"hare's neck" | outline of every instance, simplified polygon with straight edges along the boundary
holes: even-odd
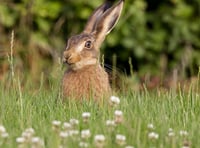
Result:
[[[78,70],[84,68],[85,66],[96,65],[98,64],[98,60],[96,59],[85,59],[87,60],[83,60],[79,62],[78,62],[72,66],[73,71],[74,70]]]

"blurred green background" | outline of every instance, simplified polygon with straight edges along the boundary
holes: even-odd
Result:
[[[109,34],[102,46],[101,51],[104,56],[106,64],[112,65],[113,61],[120,72],[127,75],[136,75],[142,81],[144,77],[156,77],[156,79],[170,79],[176,71],[177,78],[181,80],[196,76],[199,70],[200,62],[200,0],[126,0],[122,15],[114,30]],[[45,74],[45,78],[48,82],[49,75],[59,68],[60,59],[65,48],[68,37],[77,34],[81,32],[88,18],[95,8],[101,4],[104,0],[13,0],[0,0],[0,81],[4,79],[10,72],[10,65],[9,61],[11,36],[11,32],[14,31],[13,65],[15,71],[25,83],[28,79],[32,82],[38,82],[41,78],[41,74]],[[56,75],[61,75],[64,73],[60,73]]]

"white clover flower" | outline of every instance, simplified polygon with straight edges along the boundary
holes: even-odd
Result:
[[[91,135],[90,130],[88,129],[84,130],[82,130],[81,133],[81,138],[84,139],[88,139]]]
[[[89,118],[91,115],[91,113],[89,112],[83,112],[82,115],[83,118]]]
[[[33,137],[31,140],[32,145],[33,143],[32,147],[39,148],[39,147],[44,145],[44,142],[41,138],[37,137]]]
[[[38,137],[33,137],[31,140],[32,143],[36,143],[40,142],[40,138]]]
[[[59,135],[62,139],[63,137],[63,139],[68,137],[69,135],[70,134],[66,131],[61,131]]]
[[[122,123],[123,119],[123,112],[120,110],[115,110],[114,115],[115,113],[115,123],[117,124]]]
[[[71,130],[69,131],[68,132],[69,136],[75,136],[79,135],[79,131],[77,130]]]
[[[79,124],[79,120],[75,119],[70,119],[69,123],[70,121],[70,123],[73,127],[78,125]]]
[[[105,136],[100,134],[99,135],[95,135],[95,136],[94,140],[97,141],[101,141],[101,142],[105,141]]]
[[[188,146],[183,146],[180,148],[191,148]]]
[[[173,132],[168,132],[168,136],[170,137],[174,137],[175,135],[175,133]]]
[[[147,125],[148,129],[153,130],[154,129],[154,125],[151,123]]]
[[[63,125],[63,129],[67,131],[72,129],[72,125],[70,123],[66,122],[64,122]]]
[[[188,134],[188,132],[184,130],[180,130],[179,134],[182,136],[187,136]]]
[[[82,114],[83,122],[86,122],[84,123],[88,122],[89,119],[91,115],[90,112],[83,112]]]
[[[24,137],[27,141],[31,140],[31,139],[35,133],[34,129],[32,128],[29,128],[25,129],[26,130],[22,133],[22,137]]]
[[[106,124],[108,127],[112,127],[116,126],[115,121],[113,120],[108,120],[107,119]]]
[[[115,110],[114,114],[116,115],[114,116],[122,116],[123,114],[124,113],[120,110]]]
[[[23,137],[18,137],[17,139],[16,137],[16,142],[20,144],[27,142],[25,141],[27,140]]]
[[[103,148],[105,143],[105,139],[106,140],[104,135],[98,134],[100,135],[95,135],[94,140],[94,141],[96,148]]]
[[[5,127],[2,125],[0,125],[0,134],[3,133],[7,132],[6,131]]]
[[[85,142],[80,142],[79,144],[79,148],[80,147],[86,148],[89,147],[89,144]]]
[[[158,139],[159,138],[159,134],[158,134],[154,132],[150,132],[148,135],[149,139]]]
[[[52,122],[52,129],[57,132],[60,130],[61,122],[62,121],[55,120],[53,121]]]
[[[1,132],[1,137],[5,139],[9,137],[9,134],[6,132],[2,133]]]
[[[175,133],[174,133],[172,128],[169,128],[168,131],[168,137],[174,137],[175,135]]]
[[[25,129],[25,132],[30,133],[33,135],[35,132],[36,131],[32,128],[29,128]]]
[[[52,125],[55,127],[59,127],[61,125],[61,121],[55,120],[53,122],[52,120]]]
[[[116,143],[121,146],[125,144],[126,142],[126,136],[119,134],[117,134],[116,137]]]
[[[135,148],[133,146],[129,146],[129,145],[124,148]]]
[[[180,148],[190,148],[191,143],[188,141],[186,139],[183,143],[183,146]]]
[[[116,106],[120,104],[120,99],[119,98],[115,96],[111,96],[110,99],[110,105],[112,106]]]

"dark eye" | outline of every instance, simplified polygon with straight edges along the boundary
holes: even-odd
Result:
[[[89,41],[86,41],[85,46],[86,48],[90,49],[92,45],[92,43],[89,39]]]

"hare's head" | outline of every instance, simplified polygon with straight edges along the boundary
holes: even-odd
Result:
[[[100,53],[99,49],[106,36],[113,28],[117,22],[121,13],[121,12],[123,5],[124,0],[120,0],[117,4],[111,7],[111,2],[107,1],[95,10],[91,16],[90,17],[82,33],[78,35],[73,36],[70,38],[68,40],[67,46],[64,52],[63,57],[63,61],[67,63],[74,70],[80,69],[85,66],[89,65],[93,65],[97,63],[98,62],[99,54]]]

